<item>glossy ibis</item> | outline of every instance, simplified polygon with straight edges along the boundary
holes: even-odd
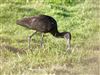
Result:
[[[57,29],[57,24],[56,20],[52,17],[47,15],[39,15],[30,17],[27,18],[23,18],[19,20],[16,21],[17,24],[28,28],[34,30],[35,30],[37,31],[28,37],[29,49],[30,47],[30,41],[32,37],[32,36],[36,34],[36,32],[40,32],[41,34],[41,47],[43,43],[43,34],[46,33],[50,33],[54,36],[57,37],[66,38],[67,42],[66,40],[67,44],[67,48],[70,49],[71,34],[70,32],[59,32]]]

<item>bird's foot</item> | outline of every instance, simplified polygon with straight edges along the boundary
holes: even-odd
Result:
[[[68,47],[66,50],[66,52],[71,53],[72,52],[71,48]]]

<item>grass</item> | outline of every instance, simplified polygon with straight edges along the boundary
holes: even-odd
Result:
[[[98,55],[100,52],[97,50],[100,50],[99,44],[100,44],[100,37],[99,33],[100,31],[99,18],[98,12],[99,5],[97,0],[95,4],[92,0],[80,0],[76,2],[74,1],[76,0],[63,0],[66,2],[59,2],[51,0],[51,2],[48,0],[47,1],[43,0],[43,2],[32,0],[28,2],[19,0],[13,1],[15,0],[4,0],[6,1],[1,0],[0,3],[0,75],[42,75],[47,74],[47,75],[51,74],[60,75],[79,75],[84,74],[82,75],[89,74],[97,75],[98,73],[98,59],[99,59]],[[65,51],[66,47],[65,39],[61,39],[53,37],[51,34],[45,34],[44,41],[44,48],[40,48],[39,42],[40,38],[39,34],[33,37],[31,44],[31,50],[28,50],[27,40],[27,36],[31,34],[32,34],[33,31],[23,27],[16,25],[16,21],[17,19],[29,16],[37,15],[39,14],[44,14],[52,16],[55,18],[58,24],[58,30],[61,31],[68,31],[72,33],[72,52],[70,55],[66,50]]]

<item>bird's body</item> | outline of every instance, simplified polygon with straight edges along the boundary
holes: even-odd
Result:
[[[57,24],[55,20],[51,17],[46,15],[38,15],[40,16],[35,16],[27,18],[23,18],[22,20],[17,20],[17,24],[21,25],[28,28],[35,30],[39,32],[47,33],[49,33],[47,32],[52,33],[52,31],[55,31],[56,34],[58,32],[57,28]]]
[[[64,37],[66,33],[67,34],[70,34],[65,36],[71,40],[71,34],[68,32],[61,32],[63,33],[58,32],[57,27],[57,23],[55,19],[50,16],[44,15],[36,15],[38,16],[34,16],[26,18],[20,19],[22,20],[18,20],[15,22],[19,25],[26,27],[30,29],[35,30],[42,33],[51,33],[53,36],[58,37]],[[31,38],[33,35],[32,33]]]

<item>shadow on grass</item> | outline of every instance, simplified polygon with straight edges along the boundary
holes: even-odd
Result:
[[[58,12],[54,14],[65,17],[72,17],[67,13],[66,13],[62,12],[64,13]]]
[[[76,12],[73,10],[67,10],[69,9],[65,7],[65,4],[64,6],[59,4],[50,3],[51,8],[57,10],[61,11],[59,12],[55,12],[55,14],[60,16],[67,17],[72,17],[73,12]]]
[[[10,38],[4,37],[0,37],[0,42],[9,42],[9,44],[12,40]]]
[[[17,43],[24,43],[28,42],[28,39],[16,39],[17,41]]]
[[[22,54],[25,53],[25,49],[21,49],[8,45],[2,45],[0,46],[1,50],[8,50],[14,53],[18,53]]]
[[[40,11],[35,9],[35,8],[30,7],[26,7],[19,5],[21,6],[17,6],[16,8],[20,15],[20,13],[23,13],[23,15],[30,16],[34,16],[36,13],[36,15],[40,14]],[[26,13],[28,14],[25,14]]]
[[[12,43],[13,42],[12,38],[8,37],[10,38],[6,37],[0,37],[0,40],[3,44],[3,42],[8,43]],[[28,42],[27,39],[16,39],[14,40],[18,42],[16,43],[24,43]]]

